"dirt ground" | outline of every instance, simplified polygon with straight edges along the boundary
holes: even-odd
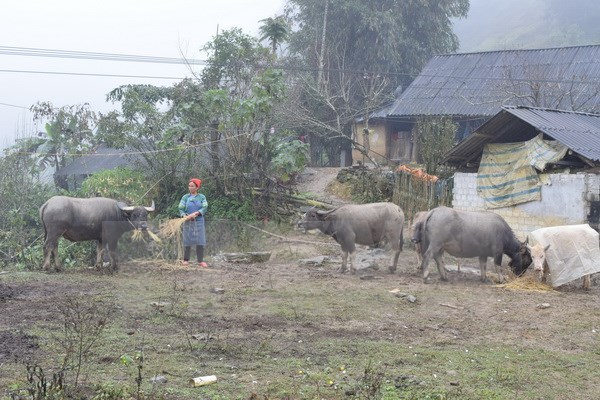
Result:
[[[146,370],[169,377],[161,393],[166,398],[266,398],[384,398],[383,394],[371,397],[347,390],[341,392],[300,370],[311,368],[333,376],[330,381],[349,382],[339,371],[361,377],[366,362],[384,362],[387,380],[400,391],[398,382],[408,379],[417,382],[412,396],[400,397],[397,391],[385,398],[468,398],[594,399],[600,391],[598,362],[600,322],[599,288],[596,281],[590,292],[583,291],[575,284],[557,291],[508,290],[482,281],[465,267],[478,265],[475,259],[461,262],[462,272],[449,272],[449,282],[441,282],[433,267],[431,284],[424,284],[417,271],[416,255],[408,244],[400,257],[398,271],[391,276],[386,270],[392,253],[360,246],[358,255],[362,269],[355,275],[339,273],[339,248],[325,235],[291,230],[274,233],[266,226],[256,234],[263,236],[261,251],[272,252],[269,262],[256,264],[231,263],[218,256],[209,259],[209,269],[185,268],[170,260],[141,260],[125,262],[117,275],[103,275],[88,269],[53,274],[0,271],[0,398],[7,398],[26,385],[23,365],[34,360],[42,365],[59,361],[47,332],[60,332],[58,307],[68,295],[109,296],[117,303],[118,326],[112,334],[117,338],[95,355],[100,367],[86,375],[87,382],[105,370],[113,382],[132,382],[127,373],[117,369],[119,355],[130,351],[145,339],[148,358]],[[220,382],[200,393],[182,390],[190,377],[215,374]],[[327,169],[301,184],[330,198],[325,188],[337,171]],[[191,351],[185,352],[192,333],[204,335]],[[366,343],[394,349],[380,354]],[[417,393],[444,393],[438,397],[420,397]]]

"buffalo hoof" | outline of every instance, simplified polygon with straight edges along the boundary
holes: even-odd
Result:
[[[396,267],[390,267],[389,266],[388,271],[390,274],[394,274],[396,271]]]
[[[426,284],[427,284],[431,283],[431,279],[429,277],[425,277],[424,279],[423,277],[423,283]]]

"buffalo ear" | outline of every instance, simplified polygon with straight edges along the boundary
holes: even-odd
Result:
[[[117,202],[117,206],[120,210],[129,212],[134,210],[134,207],[132,206],[127,206],[127,204],[122,202]]]

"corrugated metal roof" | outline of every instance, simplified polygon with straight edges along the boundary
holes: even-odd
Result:
[[[517,106],[502,106],[502,110],[478,128],[473,134],[466,138],[449,151],[443,158],[441,163],[464,167],[467,163],[478,161],[486,143],[509,143],[529,140],[541,132],[563,144],[578,154],[594,161],[600,161],[600,115],[559,110]]]
[[[93,153],[81,156],[69,164],[55,172],[55,175],[89,175],[104,170],[109,170],[121,166],[133,165],[140,157],[135,153],[131,153],[131,150],[110,148],[104,145],[100,145]]]
[[[443,55],[433,57],[415,79],[387,110],[387,117],[404,117],[449,115],[454,116],[494,116],[503,104],[530,106],[600,113],[600,45],[583,46],[527,50],[513,50]],[[515,92],[528,96],[533,95],[530,82],[539,83],[541,88],[537,100],[533,101],[531,97],[515,97],[510,94]]]

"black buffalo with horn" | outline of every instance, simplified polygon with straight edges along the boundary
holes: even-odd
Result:
[[[148,214],[156,209],[153,201],[150,207],[131,206],[113,199],[99,197],[86,199],[61,196],[54,196],[41,206],[40,214],[45,236],[43,269],[49,270],[51,266],[51,257],[54,256],[55,270],[61,271],[61,263],[58,257],[58,241],[61,236],[73,242],[97,240],[97,252],[96,267],[101,269],[103,252],[106,246],[109,252],[110,264],[113,272],[118,270],[117,251],[117,243],[122,234],[135,229],[146,230]]]

